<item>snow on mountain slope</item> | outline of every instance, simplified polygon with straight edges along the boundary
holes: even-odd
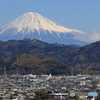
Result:
[[[56,42],[60,43],[60,41],[62,41],[61,43],[66,44],[70,43],[70,41],[72,42],[74,40],[78,41],[82,41],[82,37],[81,39],[79,38],[83,36],[84,34],[85,36],[85,33],[81,31],[74,29],[69,29],[62,26],[52,21],[51,21],[48,19],[36,13],[31,12],[27,12],[29,13],[26,13],[20,16],[11,22],[6,25],[1,27],[0,30],[0,38],[1,40],[18,39],[29,38],[34,39],[38,39],[42,40],[46,42]],[[74,41],[73,43],[75,43]],[[64,43],[65,42],[67,43]]]

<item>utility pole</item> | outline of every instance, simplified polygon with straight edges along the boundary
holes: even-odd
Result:
[[[5,64],[4,67],[4,77],[7,78],[6,69]],[[4,59],[4,64],[5,62],[5,57]]]
[[[18,71],[18,67],[17,65],[16,73],[17,77],[19,75]],[[17,64],[19,60],[18,55],[17,54]]]
[[[5,65],[4,68],[4,77],[7,78],[6,69]]]
[[[18,67],[17,65],[16,73],[17,77],[19,75],[18,71]]]
[[[71,76],[73,76],[73,67],[71,67]]]

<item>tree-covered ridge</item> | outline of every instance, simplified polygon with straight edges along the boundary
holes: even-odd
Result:
[[[58,49],[55,49],[56,48],[58,48],[60,51],[60,47],[62,50],[63,48],[67,49],[72,50],[77,47],[75,46],[68,46],[55,43],[53,44],[48,43],[37,40],[23,39],[25,40],[10,40],[6,42],[4,41],[0,41],[0,57],[5,58],[12,58],[18,56],[16,55],[25,54],[30,54],[34,56],[39,58],[39,53],[40,55],[42,52],[42,56],[41,54],[40,57],[45,58],[46,58],[45,54],[46,52],[48,53],[49,51],[52,52],[49,50],[53,50],[52,48],[54,48],[55,51],[56,50]],[[61,50],[60,54],[62,52]]]
[[[100,70],[100,41],[97,42],[83,47],[79,47],[76,45],[66,45],[68,46],[64,45],[55,43],[52,44],[44,42],[37,40],[23,39],[25,40],[10,40],[6,42],[2,41],[0,41],[0,58],[12,59],[13,58],[17,56],[18,55],[25,54],[29,54],[36,58],[40,59],[51,58],[55,60],[63,63],[69,66],[81,69],[94,70]]]
[[[4,67],[6,67],[7,74],[17,74],[17,67],[18,69],[18,73],[21,74],[31,74],[29,73],[34,74],[48,74],[48,76],[51,72],[52,75],[71,75],[71,67],[67,65],[55,60],[50,58],[40,59],[34,57],[28,54],[23,54],[21,55],[20,55],[12,59],[4,59],[6,60],[1,59],[0,62],[0,73],[3,74],[4,74],[3,69],[4,71]],[[93,74],[100,74],[100,72],[94,71],[90,71],[77,68],[73,68],[73,71],[74,75],[81,73],[88,74],[86,73]]]
[[[18,57],[8,60],[6,60],[5,59],[4,64],[0,63],[2,64],[0,72],[3,74],[2,71],[4,67],[2,66],[6,66],[7,72],[10,74],[11,73],[15,74],[13,73],[17,73],[16,72],[17,67],[19,69],[19,73],[22,74],[30,74],[28,73],[37,74],[49,74],[51,73],[55,75],[58,74],[66,74],[66,75],[70,74],[69,71],[69,69],[70,67],[62,63],[57,61],[50,58],[40,59],[38,59],[28,54],[21,54],[23,55],[19,55]]]

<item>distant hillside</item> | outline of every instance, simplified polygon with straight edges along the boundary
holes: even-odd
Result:
[[[79,68],[86,69],[90,69],[88,70],[93,69],[91,70],[96,70],[100,71],[100,41],[98,42],[96,42],[86,46],[82,47],[77,50],[76,49],[72,57],[71,58],[72,60],[70,62],[70,66],[73,66]]]
[[[35,56],[39,58],[48,57],[50,57],[54,59],[62,62],[70,66],[83,69],[94,70],[100,71],[100,66],[99,68],[100,64],[100,41],[98,42],[96,42],[86,46],[78,48],[74,48],[70,47],[72,48],[60,47],[51,47],[53,46],[46,47],[38,51],[39,50],[32,50],[31,54]],[[38,56],[34,54],[36,54],[36,52],[37,52],[38,52]]]
[[[69,66],[77,68],[92,70],[98,70],[99,72],[100,68],[100,41],[83,47],[80,47],[76,45],[70,45],[56,44],[58,43],[51,44],[37,40],[23,39],[25,40],[10,40],[6,42],[2,41],[0,41],[0,58],[1,58],[5,59],[3,58],[11,59],[15,57],[17,57],[17,55],[25,54],[29,54],[36,58],[41,59],[43,59],[50,58],[63,63]]]
[[[37,74],[44,74],[42,73],[46,74],[50,74],[51,73],[55,75],[58,74],[63,74],[61,75],[66,74],[66,75],[70,74],[70,67],[64,64],[54,60],[50,58],[42,59],[38,59],[33,57],[33,56],[27,54],[23,54],[19,56],[17,57],[19,58],[14,58],[9,60],[5,60],[4,62],[5,63],[1,65],[4,65],[0,67],[1,70],[0,71],[3,75],[2,71],[3,73],[2,69],[3,71],[4,66],[6,66],[6,71],[7,69],[8,74],[16,74],[16,70],[17,68],[19,69],[19,73],[22,74],[30,74],[28,73]]]
[[[25,40],[10,40],[6,42],[4,41],[0,41],[0,57],[3,58],[12,58],[18,56],[16,55],[25,54],[30,54],[34,56],[34,57],[41,58],[45,58],[48,57],[44,54],[47,54],[45,53],[53,49],[50,48],[57,48],[61,49],[59,48],[64,48],[68,50],[72,50],[76,48],[78,48],[78,46],[76,45],[70,45],[68,46],[55,43],[56,44],[51,44],[37,40],[23,39]],[[41,53],[42,53],[42,55],[38,55]],[[45,51],[46,49],[47,51]]]
[[[36,74],[49,74],[51,73],[53,75],[71,75],[71,67],[62,63],[57,61],[50,58],[40,59],[38,59],[28,54],[21,54],[23,55],[19,55],[19,56],[9,60],[6,59],[6,60],[1,59],[0,62],[0,73],[2,74],[4,73],[3,69],[4,71],[4,65],[7,71],[7,74],[16,74],[17,72],[17,67],[18,69],[18,73],[21,74],[31,74],[29,73]],[[95,74],[100,74],[100,72],[96,72],[92,71],[84,70],[78,68],[74,68],[73,71],[74,75],[81,73],[86,73],[86,74],[88,73],[93,74],[97,73]]]

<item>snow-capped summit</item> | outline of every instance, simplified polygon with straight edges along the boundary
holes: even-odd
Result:
[[[29,12],[30,13],[26,13],[17,18],[13,21],[10,23],[6,25],[1,28],[2,29],[1,33],[7,30],[14,28],[16,29],[14,33],[21,32],[24,34],[25,33],[33,32],[37,30],[38,31],[42,30],[47,31],[51,32],[49,33],[56,32],[63,32],[64,33],[71,32],[75,31],[73,32],[78,32],[82,33],[83,32],[74,29],[70,29],[60,26],[62,25],[57,24],[42,16],[37,13]]]
[[[56,42],[66,44],[70,43],[70,39],[72,42],[72,39],[77,40],[78,43],[79,40],[78,39],[80,35],[84,35],[85,33],[81,31],[74,29],[69,29],[62,26],[44,17],[37,13],[29,12],[27,13],[26,13],[20,16],[11,22],[6,25],[1,27],[0,30],[0,38],[1,40],[18,39],[29,38],[33,39],[37,39],[47,42]]]

